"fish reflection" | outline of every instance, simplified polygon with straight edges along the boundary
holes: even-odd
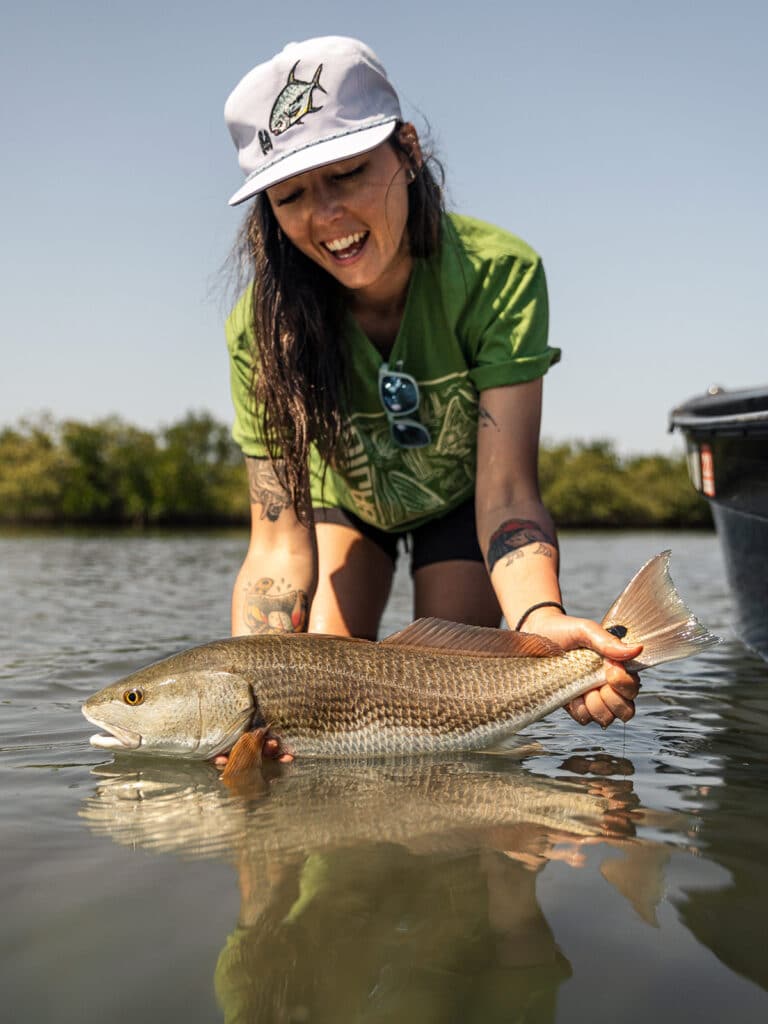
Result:
[[[458,760],[402,759],[387,761],[266,766],[265,774],[254,773],[232,787],[223,786],[216,768],[187,762],[169,763],[148,759],[144,763],[119,761],[92,769],[99,782],[93,795],[86,799],[80,813],[95,833],[107,834],[117,843],[192,857],[234,858],[246,851],[253,857],[260,852],[289,855],[371,842],[383,842],[441,850],[482,845],[482,836],[488,829],[536,828],[553,843],[634,835],[633,812],[637,803],[629,781],[612,779],[552,779],[506,763],[499,769],[500,759],[480,756]]]
[[[629,779],[600,774],[610,768],[583,758],[567,768],[583,775],[556,779],[535,774],[504,759],[482,756],[463,760],[276,766],[232,792],[207,765],[132,763],[99,767],[97,790],[82,804],[81,815],[96,834],[107,834],[121,844],[190,857],[214,857],[235,863],[240,891],[240,914],[215,967],[215,988],[227,1021],[384,1021],[398,1018],[425,1021],[553,1020],[558,989],[572,972],[540,907],[535,889],[539,873],[554,859],[579,868],[592,844],[608,843],[618,851],[603,874],[650,924],[662,892],[667,848],[636,837],[644,815]]]

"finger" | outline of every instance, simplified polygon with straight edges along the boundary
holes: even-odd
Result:
[[[600,690],[600,698],[607,709],[612,715],[614,719],[618,719],[625,723],[629,721],[634,717],[635,711],[635,707],[633,701],[624,697],[615,689],[609,685],[605,685]]]
[[[284,750],[279,737],[271,737],[266,740],[261,756],[276,760],[281,763],[290,763],[294,761],[294,755]]]
[[[597,722],[605,729],[617,719],[627,723],[636,715],[633,700],[636,690],[634,684],[629,688],[626,695],[611,685],[606,685],[591,691],[581,697],[576,698],[564,708],[579,725],[586,725],[593,721]]]
[[[587,725],[592,719],[583,697],[579,696],[565,706],[565,709],[572,718],[580,725]]]
[[[639,676],[635,673],[630,673],[625,670],[622,665],[615,662],[606,661],[605,668],[605,681],[624,696],[630,699],[634,699],[639,691],[640,687],[640,683]]]
[[[605,729],[617,719],[626,723],[634,717],[635,709],[633,701],[625,698],[610,685],[605,685],[585,694],[585,703],[588,711],[592,718]]]
[[[585,637],[588,641],[590,647],[605,657],[620,662],[626,661],[636,657],[641,653],[643,648],[642,644],[632,644],[619,639],[595,623],[587,621],[585,625]]]
[[[615,719],[614,715],[603,699],[600,689],[595,689],[587,692],[584,696],[584,699],[587,709],[593,720],[597,721],[603,728],[607,728]]]
[[[613,683],[626,683],[631,682],[639,685],[640,678],[638,673],[628,671],[624,664],[608,658],[604,659],[606,681]]]
[[[611,644],[605,643],[601,652],[607,657],[620,661],[625,661],[630,660],[639,656],[643,649],[643,644],[638,644],[630,645],[614,640]]]
[[[639,683],[622,684],[611,682],[609,684],[613,690],[625,699],[633,702],[638,696],[640,689]]]

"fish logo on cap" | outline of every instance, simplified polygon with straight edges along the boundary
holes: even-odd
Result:
[[[280,135],[296,124],[301,124],[304,116],[322,109],[313,105],[312,98],[315,88],[327,94],[327,92],[320,83],[320,75],[323,69],[323,63],[319,64],[311,81],[304,81],[295,77],[295,71],[301,61],[297,61],[290,70],[287,82],[278,95],[271,110],[269,125],[271,132],[275,135]]]

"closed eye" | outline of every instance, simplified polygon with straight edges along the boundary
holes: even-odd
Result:
[[[362,174],[368,165],[368,160],[347,171],[336,173],[331,176],[331,180],[338,183],[342,183],[355,178]],[[296,188],[295,190],[283,196],[273,199],[273,202],[276,207],[281,207],[292,204],[302,197],[305,191],[305,188]]]
[[[275,204],[278,208],[292,203],[299,199],[303,193],[304,189],[297,189],[285,196],[275,199]]]
[[[339,181],[344,181],[355,177],[361,174],[367,166],[367,161],[346,172],[338,173],[333,176],[334,180]]]

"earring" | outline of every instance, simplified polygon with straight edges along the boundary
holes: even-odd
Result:
[[[416,178],[416,173],[413,168],[409,168],[407,174],[407,179],[408,183],[412,183]]]

